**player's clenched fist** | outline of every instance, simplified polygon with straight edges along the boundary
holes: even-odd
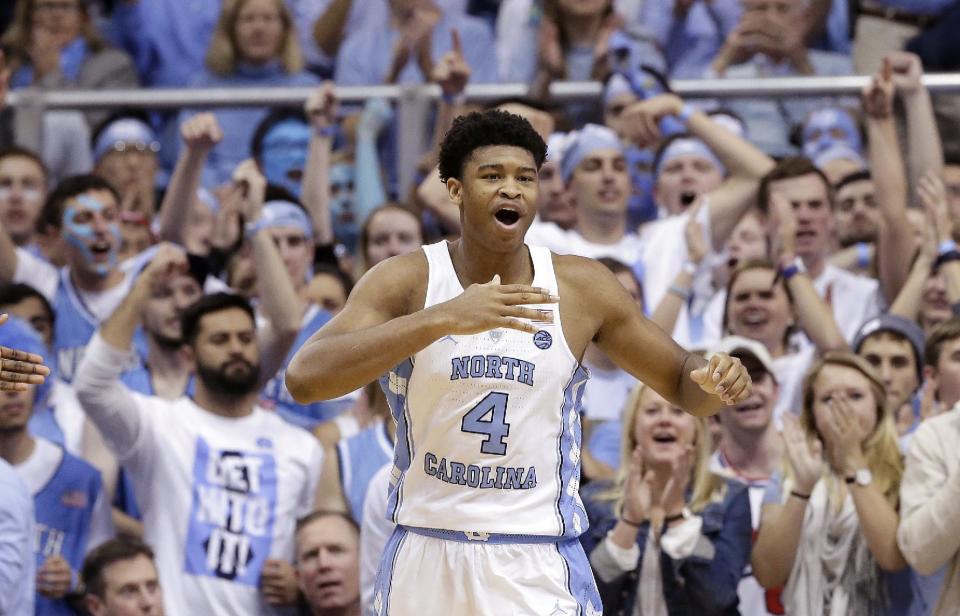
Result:
[[[747,371],[738,359],[723,353],[715,353],[710,359],[707,365],[691,372],[689,377],[706,392],[717,396],[727,405],[737,404],[748,397],[751,391],[752,381]]]
[[[530,321],[553,322],[552,311],[543,311],[527,306],[531,305],[557,303],[559,298],[553,295],[546,289],[523,285],[500,285],[500,276],[496,274],[490,282],[483,284],[473,284],[458,297],[433,307],[444,314],[445,328],[449,334],[469,335],[499,328],[509,328],[536,334],[540,328]]]

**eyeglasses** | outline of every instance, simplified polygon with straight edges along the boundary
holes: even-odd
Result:
[[[39,2],[33,6],[33,11],[37,13],[70,12],[79,10],[80,6],[78,2],[62,1],[55,1],[51,2]]]
[[[144,153],[148,152],[155,153],[159,152],[160,148],[160,144],[156,141],[148,143],[140,142],[128,142],[120,141],[115,143],[108,149],[106,153],[110,153],[114,152],[121,153],[135,152],[140,153]]]

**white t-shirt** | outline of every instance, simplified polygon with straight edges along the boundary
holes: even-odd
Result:
[[[606,370],[587,364],[591,376],[584,387],[581,403],[582,412],[588,420],[598,421],[619,420],[625,403],[630,393],[637,383],[636,379],[628,373],[618,368],[611,370]]]
[[[831,308],[835,319],[846,341],[851,344],[859,328],[868,320],[880,314],[884,303],[877,279],[860,276],[832,265],[827,264],[820,276],[813,281],[814,286],[818,293]]]
[[[382,554],[395,526],[387,517],[388,498],[391,474],[393,467],[392,463],[383,466],[370,480],[364,502],[360,540],[360,578],[361,606],[363,616],[375,616],[374,603],[376,577]]]
[[[774,409],[774,421],[778,430],[782,429],[782,418],[784,413],[791,412],[799,416],[802,409],[803,385],[803,380],[807,372],[812,365],[817,353],[815,345],[807,343],[801,346],[799,350],[773,359],[773,367],[779,388],[779,396]]]
[[[82,458],[82,444],[85,415],[77,399],[72,386],[59,379],[54,379],[49,401],[53,410],[55,419],[63,434],[64,440],[64,446],[67,452]]]
[[[143,516],[145,540],[155,548],[158,571],[163,582],[165,604],[169,613],[226,616],[274,614],[259,592],[260,575],[265,559],[293,560],[295,521],[312,510],[319,471],[322,466],[322,450],[313,436],[256,406],[247,417],[226,418],[204,410],[187,397],[169,401],[128,391],[119,381],[119,374],[130,354],[109,347],[97,333],[91,341],[75,382],[78,396],[87,413],[131,477]]]
[[[615,258],[627,265],[632,266],[640,261],[642,253],[642,244],[637,234],[627,233],[615,243],[609,244],[599,244],[587,240],[578,232],[574,230],[564,230],[554,223],[541,221],[537,218],[528,230],[524,240],[528,245],[543,246],[558,254],[565,255],[573,255],[596,259],[607,257]]]

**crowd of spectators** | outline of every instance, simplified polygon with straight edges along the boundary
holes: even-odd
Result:
[[[750,398],[706,420],[682,412],[590,346],[581,361],[592,373],[583,395],[582,498],[590,519],[583,540],[608,614],[956,615],[960,598],[960,96],[931,96],[922,76],[960,68],[960,1],[936,0],[14,0],[0,10],[0,311],[12,315],[0,328],[0,345],[43,355],[54,374],[42,386],[0,393],[0,614],[375,615],[374,576],[392,525],[385,516],[396,428],[378,383],[332,401],[298,404],[284,386],[285,368],[298,348],[344,306],[356,281],[379,262],[458,235],[462,219],[438,175],[436,150],[455,117],[481,108],[464,97],[467,84],[525,83],[529,96],[492,104],[528,119],[549,146],[528,243],[599,260],[614,273],[651,320],[691,351],[729,353],[746,364],[754,384]],[[300,108],[118,109],[45,111],[39,150],[18,146],[21,124],[7,94],[23,89],[235,88],[308,85],[312,93]],[[671,79],[870,75],[861,96],[685,100],[670,91]],[[434,83],[441,89],[414,178],[399,178],[397,147],[402,126],[389,100],[339,104],[335,86]],[[548,86],[557,80],[597,80],[605,87],[597,101],[553,100]]]

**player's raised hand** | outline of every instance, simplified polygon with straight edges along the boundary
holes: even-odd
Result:
[[[553,295],[546,289],[524,285],[501,285],[499,275],[495,275],[489,283],[471,285],[460,295],[430,309],[444,312],[447,334],[469,335],[501,328],[508,328],[535,334],[541,329],[531,321],[553,322],[553,312],[527,307],[529,305],[558,303],[559,298]]]
[[[41,356],[16,349],[0,346],[0,391],[25,391],[29,385],[38,385],[43,383],[46,376],[50,374],[49,368],[43,364],[43,360]],[[0,314],[0,326],[8,320],[8,314]]]
[[[180,128],[181,137],[187,149],[203,152],[207,152],[220,143],[223,138],[223,132],[214,114],[210,113],[200,113],[184,121]]]
[[[707,365],[691,372],[689,377],[704,391],[718,397],[727,405],[735,405],[748,397],[751,391],[752,382],[746,369],[737,358],[732,357],[725,353],[715,353],[710,359]]]

